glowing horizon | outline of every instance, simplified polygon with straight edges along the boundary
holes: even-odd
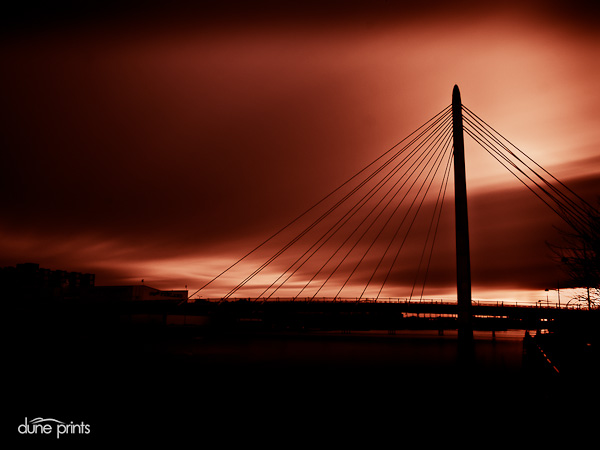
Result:
[[[88,27],[68,27],[15,35],[1,43],[6,69],[2,75],[6,115],[2,127],[9,169],[3,180],[4,203],[0,223],[2,266],[31,262],[50,268],[96,273],[96,284],[133,284],[142,279],[154,288],[195,290],[450,103],[451,86],[458,83],[465,104],[594,205],[600,189],[599,93],[596,87],[600,36],[583,27],[516,6],[453,17],[462,27],[451,26],[443,8],[429,18],[416,12],[407,17],[373,13],[368,22],[355,17],[326,21],[280,17],[257,22],[199,24],[184,16],[155,28],[151,23],[118,22],[109,33],[101,20]],[[550,257],[543,241],[557,239],[558,222],[467,136],[465,137],[472,259],[473,298],[545,297],[543,289],[565,281]],[[439,241],[437,280],[423,294],[453,293],[454,256],[450,239]],[[385,288],[385,297],[410,288],[410,282],[397,282]],[[358,283],[349,292],[362,290]]]

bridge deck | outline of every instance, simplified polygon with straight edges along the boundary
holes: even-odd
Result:
[[[457,329],[458,307],[456,303],[439,301],[419,302],[294,301],[254,301],[248,300],[206,301],[180,304],[170,301],[103,302],[37,305],[35,309],[24,306],[20,313],[36,316],[41,320],[51,316],[58,317],[65,321],[105,321],[122,324],[143,322],[166,325],[204,325],[216,330],[236,328],[270,330],[294,329],[353,330],[394,330],[416,328],[437,329]],[[501,304],[478,304],[474,302],[472,309],[475,329],[489,330],[514,329],[532,330],[549,329],[574,323],[597,323],[600,310],[587,310],[529,307]]]

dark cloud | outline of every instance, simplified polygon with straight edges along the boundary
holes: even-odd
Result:
[[[34,30],[63,28],[68,26],[85,27],[99,25],[113,27],[117,26],[144,27],[151,26],[155,28],[178,26],[187,23],[197,26],[224,26],[237,27],[252,24],[260,26],[276,23],[287,25],[296,23],[317,25],[350,24],[376,25],[385,22],[407,23],[412,21],[425,22],[434,18],[442,18],[449,21],[458,18],[474,18],[507,12],[514,15],[524,14],[539,19],[548,19],[591,32],[598,31],[594,20],[598,12],[598,3],[587,0],[565,1],[561,0],[547,1],[538,0],[502,2],[498,4],[488,3],[472,0],[463,0],[450,3],[439,0],[430,1],[426,3],[416,1],[404,2],[393,2],[381,0],[367,2],[335,0],[319,1],[286,1],[262,0],[251,2],[229,1],[198,2],[183,0],[167,3],[156,1],[114,1],[110,0],[81,2],[65,0],[50,3],[34,0],[10,3],[4,10],[2,18],[3,31],[24,30],[29,33]]]

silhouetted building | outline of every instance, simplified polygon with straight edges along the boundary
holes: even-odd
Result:
[[[93,274],[41,268],[35,263],[18,264],[14,267],[5,267],[0,269],[0,289],[4,298],[36,300],[53,299],[80,298],[89,294],[95,283],[95,275]]]
[[[117,301],[154,301],[158,300],[184,301],[188,299],[188,290],[176,290],[164,291],[144,285],[126,285],[124,286],[95,286],[93,293],[93,297],[98,300]]]

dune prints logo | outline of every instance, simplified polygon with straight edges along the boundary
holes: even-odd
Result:
[[[79,423],[66,423],[55,419],[38,417],[29,421],[26,416],[24,423],[18,426],[18,432],[22,435],[54,435],[58,440],[61,436],[70,435],[88,435],[91,431],[90,425],[83,422]]]

